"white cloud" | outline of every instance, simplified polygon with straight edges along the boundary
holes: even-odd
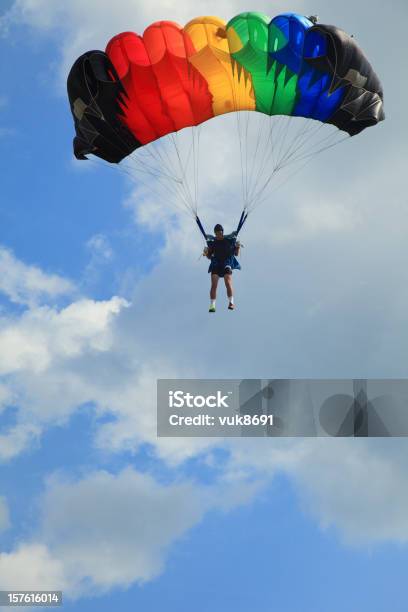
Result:
[[[115,585],[126,586],[135,581],[143,582],[152,579],[161,572],[164,558],[171,544],[203,518],[209,504],[203,494],[191,484],[160,486],[150,477],[128,469],[116,476],[103,472],[97,472],[76,483],[52,482],[44,500],[44,514],[43,537],[53,551],[63,562],[68,574],[75,577],[74,581],[79,585],[84,576],[88,577],[95,588],[104,590]],[[166,508],[165,516],[162,508]]]
[[[248,441],[231,444],[232,455],[231,466],[232,473],[239,472],[256,473],[258,478],[263,473],[268,476],[280,472],[292,478],[303,510],[313,516],[324,530],[333,529],[347,545],[357,547],[369,547],[382,542],[391,541],[402,544],[408,543],[408,489],[407,462],[404,443],[396,440],[332,439],[285,440],[281,439]]]
[[[100,378],[106,365],[102,363],[92,383],[92,374],[81,368],[84,360],[91,364],[98,361],[98,356],[108,355],[114,340],[113,327],[115,318],[127,304],[125,300],[115,297],[108,301],[98,302],[90,300],[75,302],[61,310],[42,307],[25,311],[19,318],[3,319],[0,329],[0,372],[4,379],[0,389],[2,408],[14,406],[15,423],[0,435],[0,460],[7,461],[23,452],[39,439],[44,427],[64,420],[83,403],[99,399],[106,407],[103,389],[98,396],[94,391],[100,384]]]
[[[63,566],[59,561],[52,557],[46,547],[41,544],[22,544],[15,550],[9,553],[0,553],[0,585],[3,590],[63,590],[68,586],[65,580],[63,572]]]
[[[286,244],[303,240],[308,240],[321,235],[334,234],[338,233],[345,234],[355,231],[362,226],[362,217],[360,213],[353,208],[353,203],[349,202],[347,206],[342,202],[336,202],[332,197],[330,201],[312,202],[305,204],[300,204],[298,207],[294,204],[289,224],[272,229],[270,235],[271,241],[280,244]]]
[[[103,449],[115,452],[128,450],[136,452],[140,445],[148,442],[157,448],[157,454],[172,463],[181,461],[212,445],[214,441],[165,439],[157,443],[155,419],[155,377],[195,376],[197,371],[185,363],[176,368],[171,359],[154,352],[148,356],[144,345],[131,342],[132,334],[125,330],[126,342],[123,343],[118,323],[131,304],[120,298],[114,297],[106,301],[83,299],[60,309],[48,307],[34,307],[25,311],[18,317],[4,318],[0,327],[0,373],[4,378],[0,397],[4,407],[15,405],[16,424],[2,434],[0,460],[10,460],[27,449],[40,439],[43,428],[65,420],[85,403],[93,403],[96,411],[101,416],[107,413],[115,416],[115,420],[100,426],[96,442]]]
[[[92,257],[97,259],[99,261],[108,261],[112,259],[113,255],[113,251],[111,246],[110,246],[108,238],[102,234],[96,234],[89,239],[86,244],[87,247],[91,253]]]
[[[41,433],[41,428],[33,424],[23,422],[11,427],[3,433],[0,434],[0,462],[6,462],[13,459],[22,453],[28,448],[32,447],[34,443],[39,441]]]
[[[95,234],[86,242],[86,246],[90,255],[90,260],[84,271],[82,281],[82,285],[88,288],[97,282],[109,263],[114,259],[114,251],[110,244],[108,237],[102,234]]]
[[[32,265],[28,265],[16,258],[11,251],[3,247],[0,247],[0,293],[4,293],[11,301],[17,304],[31,305],[46,299],[53,299],[63,295],[70,294],[74,291],[74,286],[72,282],[55,274],[46,274],[39,267]]]
[[[93,472],[75,483],[56,476],[50,479],[42,503],[42,526],[38,535],[41,539],[41,544],[33,541],[20,544],[16,550],[0,555],[0,584],[9,588],[21,588],[62,589],[71,597],[108,590],[113,587],[126,587],[136,582],[142,583],[153,579],[162,572],[165,560],[171,546],[202,520],[208,509],[225,511],[249,501],[255,492],[254,487],[234,484],[224,487],[222,496],[213,488],[202,488],[191,482],[176,483],[165,486],[157,483],[150,476],[141,474],[129,468],[115,476],[103,471]]]
[[[298,466],[297,472],[294,476],[300,487],[305,506],[319,521],[323,528],[334,527],[349,546],[369,545],[389,541],[408,544],[408,488],[407,467],[405,458],[399,456],[403,446],[396,440],[385,440],[382,447],[374,442],[362,444],[359,439],[352,441],[331,441],[329,449],[327,444],[316,444],[307,461]]]
[[[4,324],[0,330],[0,373],[5,374],[14,373],[21,370],[27,370],[36,373],[40,373],[48,368],[51,362],[60,358],[74,358],[86,351],[95,352],[107,352],[112,344],[112,339],[109,325],[111,320],[121,309],[127,305],[125,301],[119,298],[113,298],[109,301],[99,302],[85,299],[70,305],[60,311],[44,307],[31,310],[25,313],[17,324]]]

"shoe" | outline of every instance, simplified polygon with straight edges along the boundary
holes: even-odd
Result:
[[[235,305],[233,303],[229,303],[228,308],[229,310],[233,310],[235,309]]]
[[[209,313],[215,313],[216,311],[216,310],[215,306],[210,306],[209,311]]]

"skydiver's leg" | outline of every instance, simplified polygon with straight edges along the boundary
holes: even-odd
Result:
[[[224,280],[226,288],[229,304],[229,309],[234,309],[234,301],[233,290],[232,277],[232,273],[230,273],[224,275]]]
[[[216,274],[212,273],[211,276],[211,280],[210,301],[211,299],[210,305],[209,312],[215,312],[216,295],[219,278],[220,277]]]
[[[216,274],[212,273],[211,276],[211,285],[210,296],[211,300],[216,300],[217,286],[218,286],[219,276]]]

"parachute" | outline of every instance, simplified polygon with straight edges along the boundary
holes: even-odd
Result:
[[[172,196],[195,215],[201,231],[206,235],[198,218],[197,175],[200,126],[212,118],[229,113],[235,113],[239,138],[242,178],[243,206],[238,232],[253,207],[261,202],[273,178],[290,164],[305,162],[345,138],[356,135],[384,119],[383,90],[379,79],[354,38],[335,26],[318,24],[315,19],[289,12],[272,18],[257,12],[245,12],[227,22],[212,16],[195,18],[183,27],[170,21],[160,21],[149,26],[141,36],[129,31],[119,34],[110,40],[105,51],[89,51],[77,59],[68,76],[68,95],[75,126],[74,153],[78,159],[86,159],[89,154],[137,173],[139,180],[147,179],[155,189],[164,184],[166,197]],[[192,137],[186,160],[181,159],[178,133],[191,127]],[[270,124],[266,126],[260,122],[256,130],[249,129],[250,116],[268,116]],[[318,140],[314,139],[322,125],[333,126],[330,134]],[[194,186],[186,182],[187,168],[191,166]],[[170,147],[176,157],[171,160]]]

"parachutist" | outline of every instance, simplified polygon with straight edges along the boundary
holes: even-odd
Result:
[[[228,300],[228,310],[235,310],[232,280],[232,275],[233,269],[240,269],[240,265],[236,258],[240,252],[240,244],[236,239],[236,233],[229,236],[224,236],[224,228],[218,223],[214,228],[215,237],[210,237],[207,242],[208,246],[204,249],[204,254],[211,262],[208,271],[211,275],[210,305],[209,312],[214,313],[215,309],[216,297],[219,278],[224,278]]]
[[[311,15],[313,16],[309,16],[308,18],[315,26],[318,22],[319,18],[317,15]]]

